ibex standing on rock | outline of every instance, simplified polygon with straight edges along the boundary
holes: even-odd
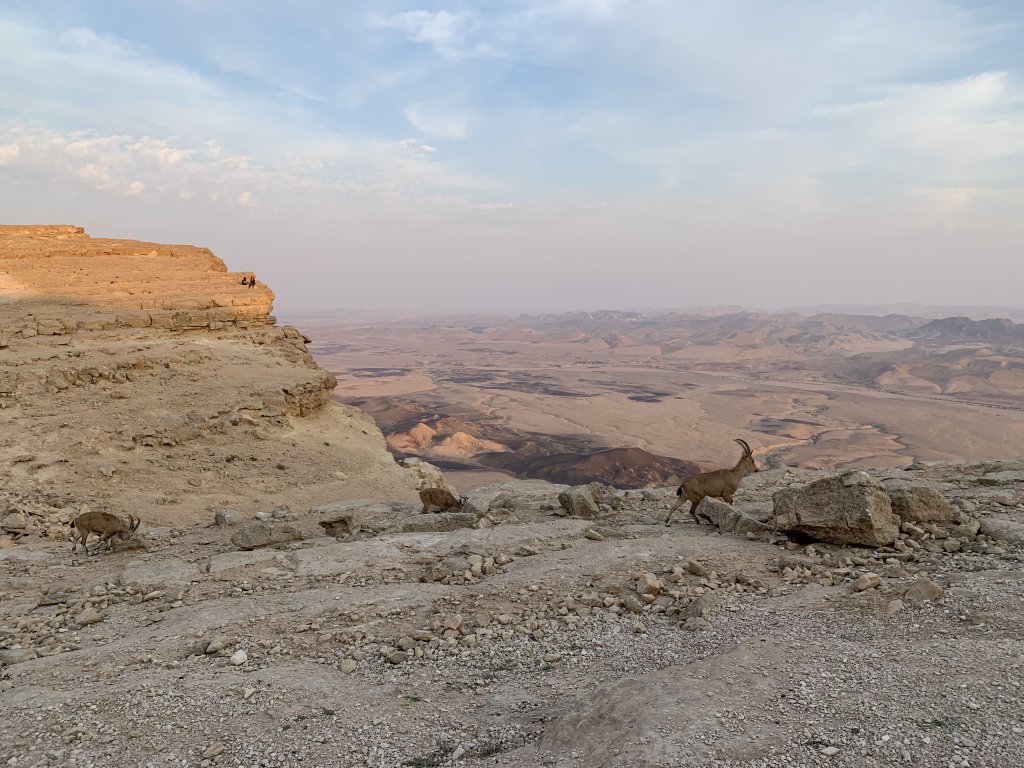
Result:
[[[431,506],[438,506],[442,512],[453,508],[460,508],[466,503],[466,497],[462,496],[456,497],[448,489],[431,487],[423,489],[419,491],[419,496],[423,505],[422,513],[427,513]]]
[[[667,526],[674,512],[687,500],[691,501],[690,513],[699,524],[695,509],[705,497],[721,498],[731,505],[733,501],[733,496],[742,480],[747,474],[760,471],[752,455],[752,450],[743,439],[734,439],[743,449],[743,455],[732,469],[720,469],[695,475],[684,480],[677,491],[679,498],[669,511],[665,521]]]
[[[141,524],[141,519],[129,515],[127,522],[113,514],[97,511],[92,511],[81,514],[68,524],[73,528],[71,538],[74,553],[80,541],[88,556],[87,541],[91,533],[97,533],[99,537],[99,545],[107,541],[108,549],[112,549],[112,538],[116,536],[122,542],[132,537]]]

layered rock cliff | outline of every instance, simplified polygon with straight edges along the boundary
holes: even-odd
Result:
[[[0,473],[6,492],[49,497],[40,504],[58,507],[84,501],[169,522],[183,522],[206,515],[210,508],[226,503],[252,512],[279,503],[304,504],[364,495],[382,499],[414,497],[415,481],[395,463],[373,421],[362,412],[329,402],[336,379],[317,366],[305,348],[309,340],[296,328],[276,326],[272,314],[273,292],[264,284],[243,285],[244,272],[231,272],[208,248],[91,238],[80,227],[64,226],[0,226]]]

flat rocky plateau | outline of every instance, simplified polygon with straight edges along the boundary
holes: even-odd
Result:
[[[0,550],[4,732],[0,760],[11,766],[677,766],[1018,766],[1024,758],[1024,584],[1020,533],[1024,528],[1024,462],[934,465],[875,473],[886,488],[925,486],[953,502],[958,520],[951,531],[929,523],[907,524],[893,548],[794,543],[781,535],[719,533],[682,512],[664,526],[674,490],[600,491],[596,515],[569,517],[557,497],[567,487],[523,481],[473,490],[463,513],[428,513],[406,503],[347,502],[304,510],[276,509],[222,527],[143,528],[137,541],[89,556],[29,531],[46,527],[29,514],[23,535]],[[770,518],[773,491],[805,484],[830,473],[774,470],[745,478],[734,506],[754,518]],[[31,499],[10,500],[28,510]]]

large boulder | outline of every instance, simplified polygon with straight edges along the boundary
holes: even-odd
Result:
[[[319,515],[326,514],[326,518],[320,521],[319,525],[324,528],[326,533],[337,538],[344,538],[358,534],[363,529],[364,508],[371,503],[367,501],[358,501],[356,502],[338,502],[319,506],[312,509],[311,513]]]
[[[597,482],[593,482],[586,485],[590,490],[592,497],[599,508],[606,507],[612,510],[619,510],[624,506],[626,499],[623,492],[613,487]]]
[[[215,511],[215,523],[217,527],[222,528],[235,525],[239,522],[240,518],[238,511],[231,508],[220,508]]]
[[[866,472],[854,471],[833,477],[824,478],[804,487],[778,491],[773,496],[775,526],[777,530],[804,536],[821,541],[841,545],[887,546],[893,544],[899,535],[898,519],[893,515],[890,499],[884,488]]]
[[[417,491],[426,488],[443,488],[448,490],[458,499],[459,492],[444,476],[441,470],[435,466],[416,457],[408,457],[397,460],[399,465],[409,470],[416,483]]]
[[[589,486],[584,485],[570,488],[558,494],[558,501],[565,512],[569,515],[591,519],[595,518],[599,512],[598,505]]]
[[[759,534],[770,532],[770,527],[723,501],[710,497],[705,497],[695,511],[699,520],[704,520],[715,526],[719,532],[729,532],[742,535],[749,533]]]
[[[1024,544],[1024,524],[1005,519],[987,518],[980,522],[980,533],[990,537],[994,539],[1001,540],[1014,544]]]
[[[262,547],[275,545],[302,540],[302,536],[293,526],[285,525],[277,525],[266,522],[258,522],[247,525],[231,536],[231,543],[243,550],[250,550]]]
[[[378,534],[392,527],[404,515],[419,511],[420,507],[399,502],[377,503],[365,500],[335,502],[318,506],[311,509],[311,514],[324,517],[319,523],[327,534],[339,538],[346,538],[360,534]]]
[[[956,522],[958,510],[936,491],[930,488],[915,486],[889,489],[888,494],[890,498],[893,513],[902,521],[911,522]]]
[[[5,515],[0,523],[0,528],[9,531],[23,531],[29,527],[29,522],[26,515],[19,511],[12,511]]]

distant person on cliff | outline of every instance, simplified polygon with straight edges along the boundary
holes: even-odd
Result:
[[[240,281],[243,286],[248,284],[248,276],[244,274],[243,275],[241,281]]]
[[[254,274],[250,274],[249,278],[248,285],[251,288],[255,286],[256,282]]]

